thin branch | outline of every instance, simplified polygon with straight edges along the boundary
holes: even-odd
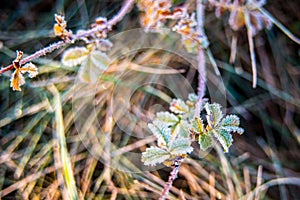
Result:
[[[198,98],[198,102],[196,103],[196,107],[194,115],[195,117],[200,115],[200,111],[201,103],[205,94],[206,86],[206,66],[205,53],[205,49],[204,49],[200,47],[198,51],[197,59],[198,61],[198,86],[197,90]],[[202,1],[203,0],[197,0],[197,30],[200,35],[205,36],[204,29],[204,16],[205,6]]]
[[[164,189],[159,200],[165,200],[168,196],[169,190],[171,189],[173,182],[177,177],[178,171],[179,173],[180,164],[178,165],[176,165],[170,174],[168,181],[164,187]]]
[[[67,44],[72,43],[82,38],[90,36],[105,29],[108,27],[100,26],[96,26],[96,27],[85,31],[81,31],[77,33],[78,34],[72,36],[72,40],[68,41],[60,41],[56,43],[52,44],[51,44],[47,47],[46,47],[23,59],[20,62],[21,65],[45,55],[52,52],[57,49],[61,48]],[[107,26],[110,27],[116,25],[129,11],[133,5],[135,1],[133,0],[126,0],[124,4],[120,10],[117,15],[107,22]],[[5,72],[13,69],[14,68],[12,64],[4,68],[0,69],[0,75]]]

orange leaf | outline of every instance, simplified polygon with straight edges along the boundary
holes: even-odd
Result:
[[[13,90],[16,91],[21,91],[21,90],[20,86],[25,84],[25,81],[23,75],[21,74],[19,69],[16,69],[11,76],[11,80],[9,81],[11,81],[10,88],[11,86]]]

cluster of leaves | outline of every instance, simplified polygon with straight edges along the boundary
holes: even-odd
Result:
[[[157,147],[151,147],[146,149],[146,150],[142,155],[142,160],[145,165],[154,165],[161,162],[167,166],[171,166],[179,158],[184,158],[193,151],[192,142],[197,141],[203,151],[213,146],[214,142],[217,141],[221,144],[225,152],[228,152],[229,147],[232,145],[233,140],[231,132],[236,132],[241,134],[245,131],[239,127],[239,118],[235,115],[230,115],[224,116],[221,110],[221,106],[216,103],[211,104],[207,102],[203,102],[201,106],[201,110],[206,112],[205,117],[206,124],[200,116],[194,116],[195,108],[198,97],[194,94],[190,94],[186,102],[180,99],[174,99],[170,105],[170,112],[158,112],[153,122],[148,124],[148,126],[151,131],[157,138]]]
[[[144,12],[141,18],[141,23],[145,30],[146,31],[161,32],[165,24],[167,19],[178,20],[176,24],[170,28],[182,36],[182,42],[188,52],[195,53],[200,48],[205,48],[208,46],[208,42],[207,38],[203,35],[199,34],[196,29],[197,23],[195,19],[195,13],[189,14],[186,6],[172,8],[172,0],[160,0],[156,1],[148,0],[141,0],[138,4],[139,9]]]
[[[67,26],[67,22],[65,20],[64,16],[56,14],[55,15],[55,19],[56,23],[55,23],[53,28],[54,32],[55,35],[60,37],[63,41],[69,42],[71,39],[72,35],[72,31],[68,30],[66,30]]]
[[[167,19],[180,19],[180,18],[185,16],[186,14],[186,8],[182,7],[177,7],[173,9],[172,8],[172,1],[170,0],[155,0],[157,1],[149,0],[141,0],[137,3],[138,7],[143,13],[141,17],[141,25],[145,28],[145,32],[146,31],[160,32],[162,27],[164,27],[164,23],[165,23]]]

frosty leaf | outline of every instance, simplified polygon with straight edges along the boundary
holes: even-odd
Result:
[[[85,82],[96,82],[103,71],[105,71],[108,67],[110,60],[107,55],[97,50],[95,50],[91,52],[83,62],[80,68],[78,73],[81,80]]]
[[[221,110],[221,106],[220,105],[216,103],[212,104],[208,104],[208,102],[205,106],[206,111],[208,115],[207,116],[207,121],[209,125],[209,126],[213,128],[214,127],[219,123],[223,116],[223,114]]]
[[[179,99],[173,99],[173,100],[170,104],[170,110],[175,113],[178,114],[180,114],[187,113],[189,108],[188,107],[183,100]]]
[[[20,72],[23,74],[27,72],[29,73],[29,77],[31,78],[35,77],[38,73],[38,70],[36,66],[30,62],[30,63],[25,64],[21,69],[20,67]]]
[[[194,130],[195,131],[200,134],[203,133],[204,129],[204,125],[202,119],[200,118],[194,118],[191,123],[192,123],[192,127]]]
[[[103,70],[101,71],[105,71],[107,69],[110,62],[110,58],[104,53],[100,52],[102,51],[95,50],[91,52],[90,57],[90,58],[93,63],[97,68]]]
[[[62,57],[62,61],[63,65],[70,67],[72,67],[81,64],[87,57],[89,53],[90,53],[88,49],[84,47],[73,47],[75,48],[71,48],[65,51]]]
[[[19,69],[16,69],[11,76],[10,82],[11,80],[10,88],[11,86],[13,90],[16,91],[21,91],[21,90],[20,86],[25,84],[25,81],[23,75],[21,74]]]
[[[232,126],[229,126],[225,127],[221,127],[222,129],[228,132],[235,132],[239,134],[243,134],[244,130],[243,128]]]
[[[193,149],[190,144],[191,142],[189,138],[180,138],[182,139],[178,139],[174,141],[173,142],[170,147],[169,150],[171,154],[176,155],[180,155],[190,153],[194,150]]]
[[[152,166],[158,163],[162,163],[163,162],[170,157],[169,153],[166,151],[157,147],[149,147],[151,148],[147,148],[145,152],[142,153],[142,163],[143,161],[145,165],[152,165]]]
[[[161,146],[161,145],[168,146],[169,143],[171,139],[171,132],[170,128],[168,128],[166,124],[157,120],[156,120],[152,122],[154,123],[149,123],[148,126],[149,128],[152,132],[158,139],[158,145]]]
[[[199,137],[199,142],[201,150],[205,151],[206,150],[210,147],[212,146],[213,142],[212,137],[208,134],[200,134]]]
[[[239,122],[240,124],[238,116],[234,115],[227,115],[222,121],[222,123],[221,121],[222,126],[239,126]]]
[[[224,152],[228,152],[229,147],[232,145],[233,140],[232,135],[228,132],[224,130],[213,130],[213,134],[215,138],[219,141],[222,146],[224,150]]]
[[[185,120],[181,120],[180,123],[179,123],[175,126],[173,132],[174,132],[174,136],[175,135],[179,138],[189,138],[190,134],[189,132],[190,128],[190,127],[189,123]]]
[[[163,122],[167,124],[167,125],[171,125],[171,126],[177,123],[179,120],[177,116],[171,113],[167,112],[158,112],[156,115],[156,117],[158,120]]]
[[[222,121],[221,124],[221,128],[227,131],[228,132],[236,132],[240,134],[242,134],[244,131],[244,129],[243,129],[237,126],[239,126],[239,118],[235,115],[230,115],[226,116]]]
[[[196,94],[192,93],[191,92],[188,96],[188,100],[195,103],[196,101],[197,103],[198,97]]]
[[[198,100],[198,96],[196,94],[192,93],[191,92],[188,96],[188,101],[187,99],[186,104],[190,107],[192,107],[192,110],[194,108],[196,103]],[[192,111],[193,114],[195,112],[193,111]],[[189,111],[191,112],[191,110]]]

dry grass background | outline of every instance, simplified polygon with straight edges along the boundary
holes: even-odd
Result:
[[[228,64],[230,52],[230,37],[232,33],[222,20],[216,19],[213,12],[208,11],[205,29],[211,44],[211,49],[219,64],[225,86],[229,113],[237,113],[241,118],[246,133],[242,136],[236,138],[230,153],[224,154],[218,147],[200,160],[195,154],[183,164],[171,190],[170,199],[298,199],[300,195],[300,166],[299,161],[300,125],[300,100],[299,96],[300,78],[299,46],[290,40],[275,27],[269,31],[260,32],[255,38],[258,67],[258,86],[255,90],[251,86],[251,66],[245,29],[239,32],[237,62],[233,65]],[[75,101],[82,102],[75,115],[72,110],[72,99],[74,80],[77,68],[65,68],[58,62],[62,49],[36,61],[39,67],[39,76],[35,79],[28,81],[22,92],[12,92],[9,86],[9,76],[3,74],[0,79],[1,100],[0,113],[0,195],[1,199],[62,199],[68,192],[79,199],[157,199],[171,170],[167,167],[153,172],[137,173],[133,174],[111,168],[105,164],[114,162],[114,158],[103,157],[102,163],[96,159],[86,150],[74,125],[74,118],[85,112],[93,102],[89,100],[83,101],[82,96],[95,92],[93,86],[84,86],[77,88]],[[8,65],[15,56],[15,50],[22,50],[26,53],[31,53],[58,39],[50,36],[52,30],[54,13],[64,11],[68,21],[68,27],[73,30],[87,28],[97,16],[112,17],[119,9],[122,1],[37,1],[10,1],[0,3],[0,62],[3,66]],[[85,131],[90,134],[89,141],[95,137],[101,138],[96,132],[100,128],[110,137],[102,138],[104,142],[109,139],[116,145],[114,150],[123,153],[128,151],[143,152],[147,143],[153,142],[153,136],[140,139],[126,135],[109,120],[113,105],[111,91],[121,72],[131,63],[139,63],[135,66],[135,73],[130,73],[122,80],[126,86],[131,87],[145,76],[142,66],[149,62],[156,63],[164,62],[175,69],[185,70],[184,76],[196,87],[196,72],[184,61],[158,50],[144,50],[134,55],[125,56],[117,65],[117,69],[106,73],[101,82],[105,87],[96,91],[96,104],[97,116],[88,116],[91,124],[82,124],[88,127]],[[168,89],[154,85],[150,87],[141,87],[132,97],[130,110],[140,121],[134,132],[141,131],[143,127],[154,115],[154,111],[150,109],[152,104],[160,104],[167,109],[167,101],[175,96]],[[266,8],[296,35],[300,37],[300,5],[295,1],[285,1],[277,0],[268,2]],[[137,9],[136,8],[115,28],[114,33],[139,27]],[[124,169],[137,171],[136,166],[126,162]],[[70,177],[63,188],[66,176]],[[97,124],[96,120],[100,121],[101,127]]]

